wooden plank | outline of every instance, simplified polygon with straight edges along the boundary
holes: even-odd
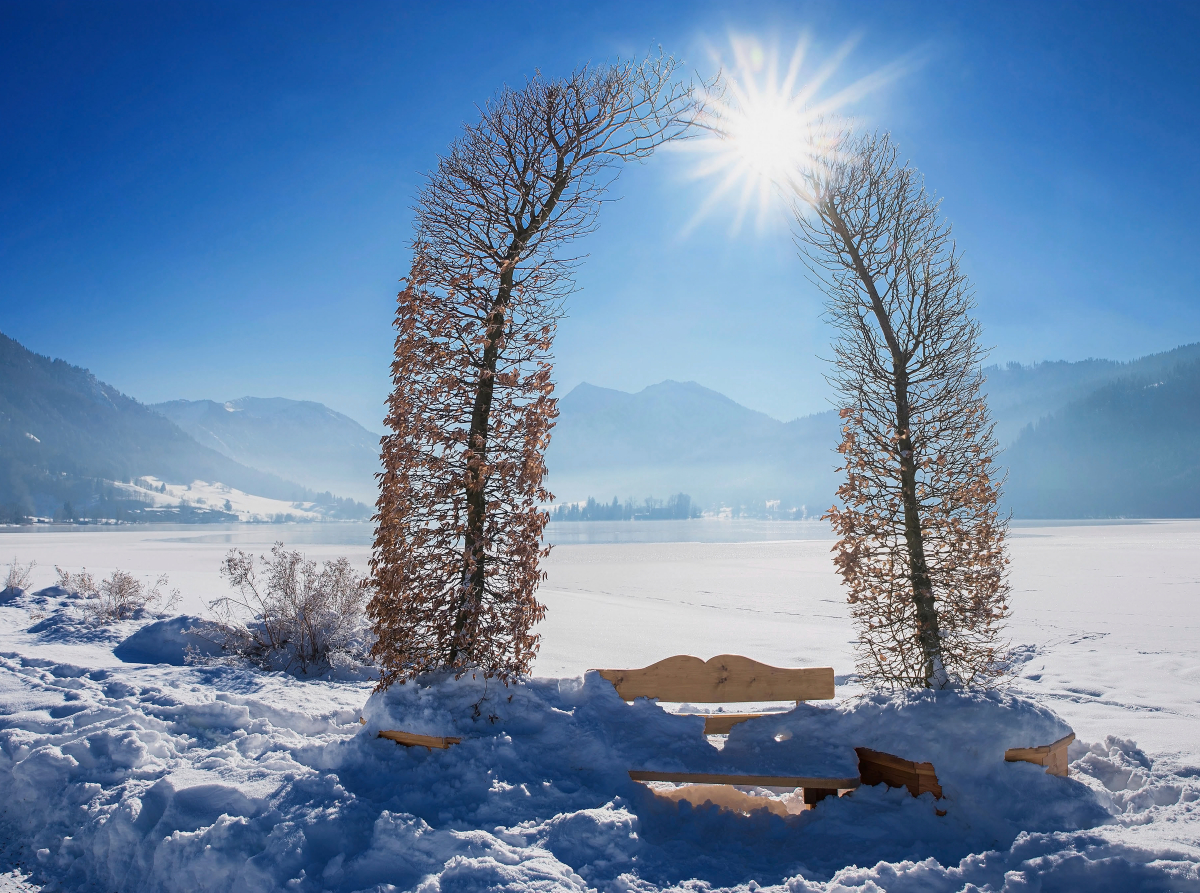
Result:
[[[651,770],[629,770],[630,779],[637,781],[658,781],[665,782],[797,788],[854,789],[860,786],[860,778],[834,778],[766,775],[746,775],[680,772],[663,772]]]
[[[447,737],[431,736],[394,730],[382,730],[378,733],[378,737],[388,739],[405,746],[423,746],[429,748],[445,749],[462,741],[460,737]]]
[[[1063,777],[1069,777],[1069,763],[1068,748],[1076,736],[1072,733],[1052,745],[1050,757],[1046,763],[1048,774]]]
[[[746,714],[691,714],[694,715],[703,716],[705,721],[704,730],[704,735],[728,734],[733,726],[747,720],[771,714],[761,713],[750,713]]]
[[[914,762],[894,755],[863,748],[855,748],[859,758],[860,775],[864,785],[887,784],[891,787],[905,787],[915,797],[927,792],[934,794],[935,799],[941,799],[943,793],[932,764],[928,762]]]
[[[1064,777],[1069,776],[1069,760],[1067,752],[1070,744],[1076,739],[1073,732],[1051,744],[1028,748],[1012,748],[1005,751],[1005,760],[1009,762],[1023,761],[1046,767],[1048,774]]]
[[[713,703],[718,702],[833,699],[835,693],[834,672],[830,667],[808,668],[777,668],[737,655],[720,655],[705,661],[686,655],[675,655],[640,669],[599,669],[600,675],[612,683],[624,700],[642,697],[658,698],[663,701]]]
[[[803,792],[803,802],[808,806],[813,807],[822,800],[830,796],[838,796],[838,789],[810,787],[804,787]]]
[[[784,818],[789,814],[784,803],[770,798],[747,794],[727,785],[696,784],[670,790],[653,790],[656,796],[675,801],[686,801],[696,806],[711,804],[724,810],[748,814],[760,810],[765,809]]]

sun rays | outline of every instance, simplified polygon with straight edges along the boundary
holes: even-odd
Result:
[[[819,65],[809,65],[810,41],[806,35],[798,41],[785,63],[776,47],[767,48],[756,39],[732,35],[726,56],[714,49],[712,55],[724,74],[709,101],[706,136],[681,146],[698,157],[691,176],[716,182],[683,231],[685,235],[720,209],[729,216],[730,231],[736,233],[752,214],[757,228],[763,230],[784,206],[779,200],[814,156],[813,136],[822,120],[843,113],[847,106],[896,77],[901,67],[893,64],[825,97],[825,90],[856,42],[850,40]],[[732,203],[732,211],[724,211]]]

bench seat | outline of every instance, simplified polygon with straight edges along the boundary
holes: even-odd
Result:
[[[777,775],[730,774],[695,772],[664,772],[649,770],[629,770],[629,775],[634,781],[649,782],[690,783],[793,788],[810,788],[850,790],[860,786],[860,777],[824,777]]]
[[[1069,765],[1068,748],[1075,739],[1076,735],[1072,732],[1049,745],[1020,748],[1011,748],[1005,751],[1005,761],[1010,762],[1027,762],[1046,767],[1047,774],[1063,777],[1069,777]]]
[[[720,655],[705,661],[689,655],[677,655],[640,669],[598,669],[599,675],[612,683],[621,699],[651,698],[673,703],[719,703],[824,700],[834,698],[835,689],[833,668],[776,668],[739,655]],[[676,769],[630,768],[629,775],[634,781],[700,785],[752,786],[805,789],[804,799],[809,805],[840,790],[853,790],[861,784],[858,776],[846,770],[834,775],[805,773],[805,761],[814,768],[829,760],[800,760],[778,767],[778,771],[753,771],[761,761],[745,753],[733,759],[715,752],[686,771]],[[674,714],[704,719],[703,735],[728,735],[736,725],[771,716],[772,713]],[[846,754],[833,762],[849,771],[853,765],[853,751],[846,747]],[[670,754],[665,754],[663,762],[674,762]],[[760,765],[778,762],[767,758]]]

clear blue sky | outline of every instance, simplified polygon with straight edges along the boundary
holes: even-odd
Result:
[[[1193,3],[752,3],[616,3],[0,2],[0,330],[37,351],[82,365],[143,402],[252,395],[317,399],[378,430],[388,384],[395,283],[407,270],[412,198],[424,172],[498,85],[519,83],[536,68],[555,75],[583,63],[663,47],[709,75],[709,47],[726,48],[732,32],[787,50],[807,30],[821,59],[857,38],[828,91],[901,58],[907,72],[846,111],[892,134],[944,199],[977,290],[981,318],[996,361],[1132,357],[1200,339],[1200,163],[1200,5]],[[633,391],[666,378],[697,381],[782,419],[826,408],[821,360],[829,334],[784,225],[729,227],[730,203],[681,236],[714,183],[691,179],[692,158],[670,152],[625,172],[594,236],[556,346],[561,393],[581,381]]]

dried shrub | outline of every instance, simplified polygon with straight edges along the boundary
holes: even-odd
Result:
[[[8,569],[4,589],[26,590],[33,571],[36,567],[36,561],[31,561],[25,565],[21,565],[15,556]]]
[[[370,592],[369,583],[358,576],[345,556],[320,565],[276,542],[269,556],[255,556],[240,550],[230,550],[219,571],[237,594],[218,599],[208,605],[215,617],[200,622],[190,631],[221,646],[223,654],[217,660],[247,663],[265,669],[297,670],[306,674],[344,666],[361,665],[367,661],[370,638],[363,610]],[[192,649],[188,658],[193,663],[213,662]]]
[[[166,575],[160,575],[154,583],[141,581],[131,574],[117,569],[107,578],[96,584],[93,577],[85,570],[73,575],[56,566],[59,577],[59,586],[68,592],[86,599],[82,609],[84,618],[93,625],[106,625],[113,622],[138,618],[151,607],[160,606],[165,610],[172,608],[180,598],[178,590],[166,591],[170,581]]]
[[[55,569],[58,575],[58,586],[69,593],[91,599],[99,594],[93,577],[85,568],[76,574],[72,574],[56,565]]]

